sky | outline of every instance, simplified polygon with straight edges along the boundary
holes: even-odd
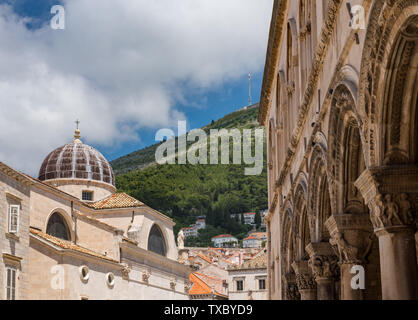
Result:
[[[0,161],[36,177],[43,160],[52,150],[72,141],[77,119],[81,121],[80,126],[82,141],[95,147],[111,160],[155,143],[155,133],[162,128],[177,129],[177,120],[186,120],[189,130],[201,127],[248,104],[248,72],[252,74],[252,102],[259,101],[273,0],[122,0],[0,0]],[[61,4],[65,10],[65,30],[51,29],[51,6]]]

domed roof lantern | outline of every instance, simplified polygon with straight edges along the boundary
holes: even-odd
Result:
[[[81,135],[80,137],[80,132],[79,127],[80,121],[77,119],[75,122],[77,126],[75,132],[74,139],[73,143],[82,143],[82,141],[80,139]]]

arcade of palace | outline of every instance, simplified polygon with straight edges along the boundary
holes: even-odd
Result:
[[[268,164],[269,212],[266,219],[268,230],[268,278],[270,299],[310,300],[355,299],[418,299],[417,242],[418,170],[418,0],[275,0],[273,9],[258,120],[268,129]],[[363,267],[365,278],[365,289],[353,289],[351,283],[354,276],[362,274]],[[362,17],[364,12],[365,29],[353,28]],[[365,10],[350,10],[359,5]]]

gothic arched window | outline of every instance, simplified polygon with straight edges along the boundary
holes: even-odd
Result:
[[[166,254],[166,247],[163,235],[160,229],[157,225],[153,225],[150,232],[148,240],[148,250],[163,256],[167,255]]]
[[[70,241],[71,240],[70,231],[67,224],[64,219],[62,215],[58,213],[53,213],[55,214],[52,214],[48,222],[46,232],[47,234],[61,239]]]

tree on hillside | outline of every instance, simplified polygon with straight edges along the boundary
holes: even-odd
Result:
[[[259,212],[256,212],[255,217],[255,222],[257,229],[259,229],[261,224],[261,216]]]

